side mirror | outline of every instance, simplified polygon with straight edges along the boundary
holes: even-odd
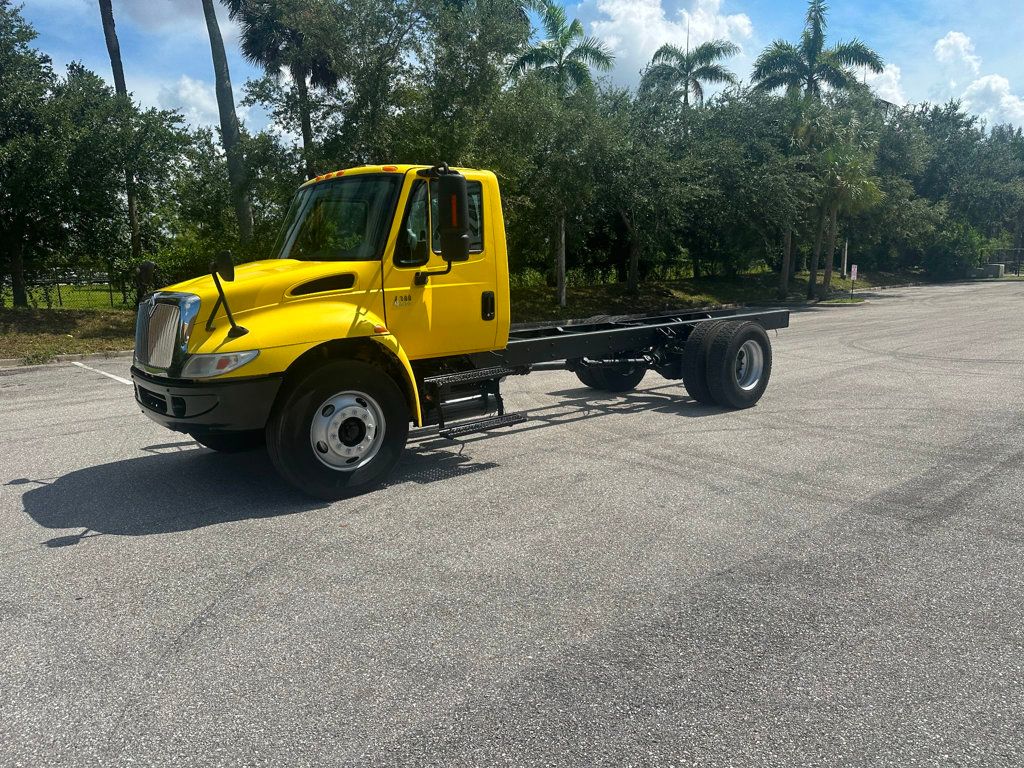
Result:
[[[436,182],[438,189],[438,212],[440,220],[441,257],[447,262],[458,262],[467,261],[470,256],[469,227],[469,210],[467,184],[464,176],[454,171],[438,175]]]
[[[140,263],[137,269],[137,281],[139,285],[146,286],[150,285],[154,282],[157,265],[152,261],[148,260]]]
[[[211,272],[217,273],[225,282],[232,282],[235,277],[235,269],[230,251],[222,251],[217,256],[211,266]]]

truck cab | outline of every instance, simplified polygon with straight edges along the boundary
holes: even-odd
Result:
[[[466,425],[451,427],[452,417],[497,412],[498,416],[470,423],[472,431],[516,424],[525,416],[505,413],[499,385],[501,379],[552,363],[575,371],[585,385],[608,391],[627,391],[652,367],[671,378],[683,378],[682,342],[715,313],[597,325],[534,327],[511,334],[508,258],[499,183],[491,171],[419,165],[367,166],[325,174],[302,184],[290,205],[270,259],[236,266],[221,257],[208,275],[171,286],[147,297],[139,306],[132,374],[137,402],[146,415],[169,429],[190,434],[201,444],[218,451],[244,450],[265,444],[277,469],[288,481],[312,495],[336,499],[371,488],[387,477],[403,451],[410,426],[437,424],[449,438],[468,432]],[[748,360],[758,353],[759,371],[752,393],[759,399],[770,370],[770,346],[756,334],[754,347],[746,346]],[[781,320],[765,316],[758,328],[781,327]]]

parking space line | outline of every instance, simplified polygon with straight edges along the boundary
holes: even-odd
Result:
[[[72,364],[79,367],[93,372],[114,380],[118,382],[130,386],[134,386],[131,381],[113,374],[88,366],[80,362],[74,361]]]

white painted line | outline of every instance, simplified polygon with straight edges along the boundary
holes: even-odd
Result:
[[[74,361],[72,365],[88,370],[129,386],[133,386],[132,381],[126,379],[104,371],[91,367],[80,362]]]

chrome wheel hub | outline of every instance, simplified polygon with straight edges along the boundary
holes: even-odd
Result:
[[[750,391],[757,387],[762,378],[764,365],[764,352],[760,345],[755,340],[748,340],[741,346],[736,358],[734,376],[737,386],[744,391]]]
[[[310,428],[310,440],[313,450],[319,461],[329,468],[337,471],[350,472],[368,464],[377,455],[383,442],[385,427],[383,412],[376,401],[364,393],[353,391],[347,391],[335,395],[324,402],[314,414]]]

